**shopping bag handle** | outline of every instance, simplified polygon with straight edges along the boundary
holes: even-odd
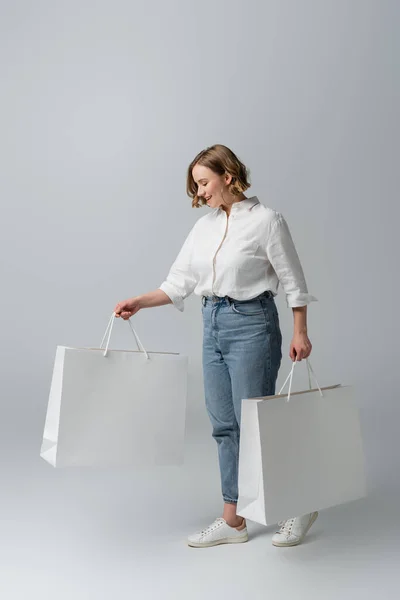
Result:
[[[288,395],[287,402],[291,401],[290,400],[291,391],[294,372],[295,367],[298,362],[297,358],[293,363],[291,371],[285,381],[280,391],[279,390],[279,395],[281,394],[287,383],[290,378]],[[308,358],[306,360],[308,370],[309,384],[310,389],[312,389],[311,374],[312,374],[314,378],[320,393],[321,397],[323,397],[323,394],[319,385],[313,369],[310,362]]]
[[[110,319],[100,345],[100,349],[102,349],[104,342],[107,336],[106,348],[105,346],[104,356],[106,356],[108,351],[111,334],[114,323],[115,322],[116,314],[117,313],[113,312]],[[143,351],[147,359],[149,359],[149,356],[132,325],[131,321],[129,319],[128,322],[133,334],[139,351]]]

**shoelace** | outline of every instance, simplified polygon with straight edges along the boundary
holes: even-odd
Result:
[[[219,526],[223,521],[223,519],[221,518],[217,518],[212,524],[199,532],[198,531],[199,535],[205,535],[209,533]]]
[[[295,519],[296,518],[290,518],[290,519],[283,521],[278,522],[279,527],[280,525],[280,530],[278,533],[284,534],[286,535],[290,535]]]

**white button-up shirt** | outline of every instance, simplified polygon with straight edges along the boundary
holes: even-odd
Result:
[[[286,294],[287,307],[302,307],[318,299],[308,293],[303,270],[286,221],[281,214],[261,204],[256,196],[232,204],[229,218],[223,209],[217,208],[203,216],[196,222],[185,241],[165,280],[160,287],[170,298],[176,308],[180,311],[184,311],[184,299],[193,292],[200,296],[227,296],[239,300],[252,299],[267,290],[277,295],[280,282]]]

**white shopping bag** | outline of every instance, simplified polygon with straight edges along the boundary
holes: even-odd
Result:
[[[58,346],[56,354],[41,451],[41,457],[55,467],[82,466],[176,465],[183,464],[183,455],[187,386],[187,356],[171,353],[146,352],[129,320],[139,351],[121,351],[108,349],[115,314],[113,313],[99,349]]]
[[[366,495],[366,486],[364,460],[358,410],[354,402],[354,390],[352,386],[335,386],[323,388],[313,389],[310,382],[310,390],[290,394],[295,364],[294,361],[291,372],[278,395],[262,398],[246,399],[242,401],[240,446],[239,457],[239,497],[237,511],[239,515],[266,525],[361,498]],[[280,395],[288,380],[290,380],[288,395]],[[314,372],[308,360],[309,376]]]

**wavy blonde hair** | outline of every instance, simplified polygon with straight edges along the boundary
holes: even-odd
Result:
[[[229,193],[236,196],[241,194],[250,188],[249,176],[250,172],[234,153],[227,147],[221,144],[217,144],[203,150],[196,156],[188,167],[187,176],[187,195],[192,198],[192,207],[199,208],[207,203],[204,199],[197,196],[198,187],[193,177],[192,172],[194,166],[198,164],[207,167],[217,174],[221,176],[228,174],[232,176],[232,180],[228,188]]]

